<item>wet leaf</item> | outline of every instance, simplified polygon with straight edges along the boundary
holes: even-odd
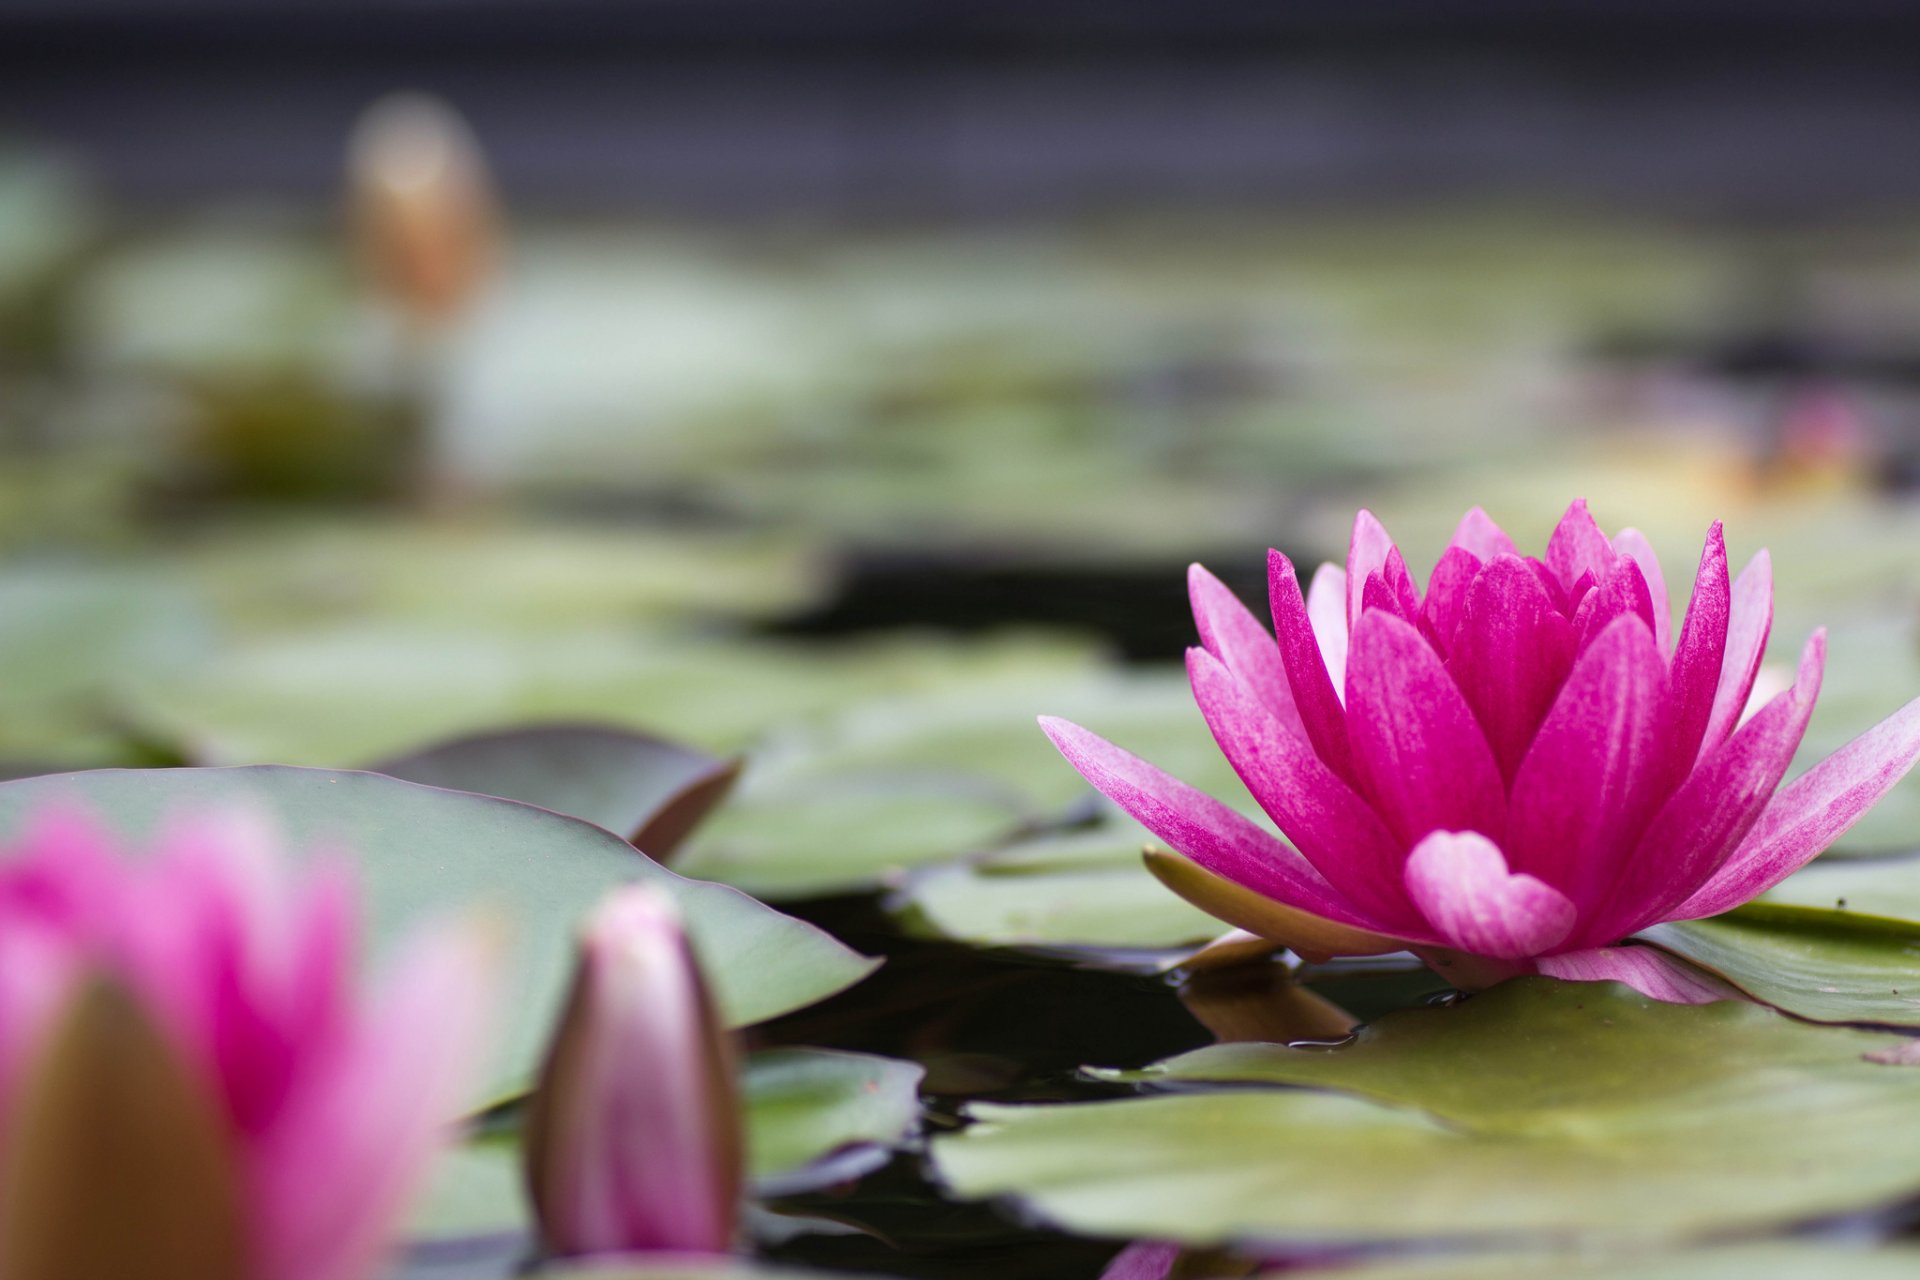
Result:
[[[368,765],[369,770],[419,784],[503,797],[579,818],[624,836],[654,859],[664,862],[683,839],[728,793],[741,762],[709,755],[648,734],[599,725],[551,724],[526,726],[463,737]]]
[[[575,923],[608,888],[632,880],[658,881],[678,901],[727,1019],[742,1026],[812,1003],[861,979],[876,963],[849,950],[823,932],[728,888],[678,877],[600,827],[512,801],[439,790],[372,774],[263,766],[236,769],[112,770],[60,775],[0,784],[0,830],[15,830],[31,810],[48,803],[80,803],[130,835],[143,835],[167,814],[205,805],[244,804],[266,810],[301,851],[335,848],[351,853],[361,868],[374,939],[387,944],[431,912],[482,911],[503,919],[514,951],[500,970],[510,977],[497,999],[501,1046],[484,1096],[516,1089],[530,1077],[561,1001],[572,965]]]
[[[1661,924],[1637,936],[1722,977],[1755,998],[1789,1012],[1818,1021],[1920,1027],[1920,923],[1854,912],[1759,902],[1707,920]]]
[[[1532,977],[1507,983],[1454,1007],[1404,1010],[1384,1016],[1344,1047],[1314,1050],[1237,1043],[1200,1050],[1126,1077],[1191,1089],[1213,1082],[1233,1088],[1074,1105],[976,1106],[974,1127],[933,1142],[938,1173],[963,1197],[1007,1196],[1072,1231],[1208,1243],[1255,1239],[1293,1244],[1522,1241],[1536,1236],[1612,1242],[1748,1230],[1887,1204],[1920,1189],[1920,1150],[1884,1137],[1920,1107],[1920,1075],[1862,1062],[1885,1037],[1794,1022],[1756,1004],[1661,1005],[1614,984],[1574,984]]]

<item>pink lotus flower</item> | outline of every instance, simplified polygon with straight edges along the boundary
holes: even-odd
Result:
[[[742,1186],[744,1155],[733,1046],[704,985],[672,900],[651,887],[635,885],[616,892],[591,917],[585,929],[571,998],[548,1054],[529,1112],[525,1152],[528,1181],[544,1244],[562,1256],[625,1253],[722,1254],[732,1247]]]
[[[416,940],[389,983],[363,1006],[352,989],[357,897],[344,865],[327,861],[298,876],[281,862],[267,826],[230,813],[175,822],[142,859],[122,858],[106,833],[78,811],[42,812],[0,858],[0,1276],[13,1280],[139,1275],[160,1280],[360,1280],[379,1268],[405,1198],[457,1115],[480,1021],[485,958],[466,933],[433,933]]]
[[[1183,856],[1148,859],[1165,881],[1224,919],[1310,954],[1374,954],[1409,948],[1464,986],[1525,972],[1626,981],[1649,995],[1682,1002],[1713,998],[1721,989],[1647,948],[1612,945],[1657,922],[1712,916],[1756,897],[1821,852],[1910,769],[1920,751],[1920,698],[1776,792],[1807,726],[1823,673],[1824,632],[1807,641],[1793,685],[1743,719],[1772,622],[1771,565],[1764,550],[1731,583],[1720,524],[1710,529],[1684,620],[1673,630],[1662,570],[1646,538],[1631,529],[1609,540],[1578,501],[1554,530],[1543,559],[1520,556],[1508,536],[1477,507],[1464,518],[1421,594],[1385,529],[1365,510],[1357,517],[1346,569],[1322,565],[1304,598],[1292,563],[1271,552],[1272,632],[1197,564],[1189,581],[1202,647],[1188,650],[1194,696],[1225,756],[1291,845],[1230,808],[1073,724],[1043,717],[1042,728],[1089,781]]]

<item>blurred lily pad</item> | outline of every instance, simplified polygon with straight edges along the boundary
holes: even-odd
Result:
[[[771,1050],[749,1055],[742,1066],[741,1085],[753,1193],[759,1196],[787,1195],[840,1181],[848,1175],[830,1161],[834,1154],[862,1147],[881,1152],[911,1136],[920,1123],[917,1085],[924,1071],[915,1063],[864,1054],[803,1048]],[[479,1237],[528,1232],[531,1224],[521,1178],[519,1146],[509,1137],[488,1137],[459,1146],[442,1156],[431,1185],[410,1216],[410,1233],[421,1238]]]
[[[1898,1280],[1920,1273],[1920,1251],[1909,1246],[1871,1247],[1843,1242],[1779,1241],[1658,1253],[1630,1253],[1612,1259],[1556,1255],[1517,1256],[1475,1255],[1469,1258],[1408,1259],[1340,1269],[1341,1280],[1798,1280],[1818,1276],[1845,1276],[1852,1280]]]
[[[531,1073],[557,1011],[571,966],[575,923],[608,888],[637,879],[657,882],[678,900],[728,1021],[744,1026],[811,1003],[859,981],[879,962],[858,955],[810,924],[788,917],[732,889],[677,877],[602,828],[516,802],[425,787],[373,774],[263,766],[237,769],[114,770],[58,775],[0,784],[0,830],[15,831],[32,811],[48,804],[81,804],[118,829],[140,837],[171,813],[213,805],[245,805],[267,812],[301,850],[338,848],[351,854],[361,867],[374,939],[387,944],[430,912],[483,911],[507,922],[512,950],[502,967],[497,1003],[502,1045],[486,1081],[487,1098],[518,1088]]]
[[[911,931],[985,946],[1157,950],[1204,942],[1224,932],[1227,927],[1169,891],[1142,866],[1141,849],[1154,838],[1131,821],[1116,816],[1091,829],[1034,837],[981,856],[929,867],[909,877],[890,905]]]
[[[681,864],[689,873],[738,885],[765,896],[795,898],[868,888],[891,882],[914,867],[1003,845],[1028,825],[1056,817],[1077,803],[1091,803],[1092,790],[1058,755],[1034,723],[1040,711],[1073,715],[1195,784],[1253,806],[1206,730],[1183,679],[1167,673],[1047,672],[1014,669],[995,678],[947,682],[917,696],[870,700],[814,725],[774,735],[755,755],[738,795],[690,845]]]
[[[874,1055],[819,1049],[778,1049],[756,1053],[747,1059],[742,1090],[748,1118],[749,1172],[760,1195],[788,1195],[841,1181],[846,1175],[827,1161],[834,1155],[862,1147],[880,1152],[905,1140],[919,1125],[918,1085],[926,1072],[918,1064]]]
[[[1405,1010],[1386,1015],[1339,1048],[1233,1044],[1201,1050],[1124,1077],[1188,1090],[1176,1095],[1068,1105],[975,1106],[972,1128],[933,1141],[937,1172],[963,1197],[1004,1196],[1073,1231],[1207,1244],[1243,1240],[1329,1245],[1436,1242],[1518,1245],[1544,1235],[1560,1243],[1683,1238],[1748,1230],[1884,1205],[1920,1190],[1920,1150],[1884,1138],[1920,1108],[1920,1074],[1861,1060],[1886,1037],[1799,1023],[1756,1005],[1671,1006],[1616,986],[1519,978],[1454,1007]]]
[[[1707,920],[1660,924],[1637,936],[1723,978],[1755,998],[1793,1014],[1818,1021],[1920,1028],[1920,922],[1839,910],[1778,904],[1762,901]]]
[[[740,761],[708,755],[655,736],[606,726],[575,724],[530,725],[464,737],[369,765],[369,770],[414,783],[509,798],[582,819],[622,835],[652,858],[664,862],[685,836],[723,799],[738,773]]]

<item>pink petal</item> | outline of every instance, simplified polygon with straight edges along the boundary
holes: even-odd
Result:
[[[1667,674],[1648,627],[1637,617],[1623,615],[1606,628],[1579,657],[1516,774],[1511,796],[1508,833],[1504,846],[1511,863],[1561,889],[1587,915],[1604,901],[1620,862],[1636,842],[1664,796],[1660,791],[1667,739]]]
[[[1572,503],[1551,535],[1546,555],[1546,564],[1563,587],[1575,598],[1580,594],[1575,587],[1582,577],[1589,577],[1592,582],[1600,582],[1617,558],[1612,545],[1590,514],[1584,499],[1577,499]]]
[[[1294,702],[1290,682],[1275,638],[1221,581],[1196,563],[1189,568],[1189,592],[1201,643],[1259,697],[1283,724],[1305,737],[1305,730]]]
[[[1352,766],[1344,709],[1329,676],[1329,669],[1312,626],[1292,563],[1275,549],[1269,553],[1270,598],[1278,641],[1291,686],[1294,700],[1309,741],[1322,760],[1338,775],[1349,778]],[[1357,584],[1349,579],[1349,588],[1364,587],[1364,578]]]
[[[1411,624],[1381,609],[1365,611],[1355,629],[1348,673],[1348,722],[1356,765],[1379,813],[1405,848],[1433,830],[1474,830],[1496,840],[1505,833],[1505,790],[1494,757],[1466,701],[1430,645]]]
[[[1725,651],[1700,749],[1702,755],[1720,744],[1734,731],[1746,707],[1766,650],[1772,618],[1773,596],[1770,555],[1763,549],[1754,556],[1733,585]]]
[[[1465,613],[1467,601],[1472,584],[1483,568],[1482,562],[1470,552],[1460,547],[1449,547],[1444,551],[1431,576],[1422,609],[1423,630],[1429,635],[1443,654],[1449,652]]]
[[[49,928],[8,919],[0,929],[0,1153],[7,1150],[5,1139],[11,1090],[39,1049],[43,1034],[70,991],[78,960],[67,940]]]
[[[1331,684],[1337,696],[1343,696],[1350,633],[1346,609],[1346,575],[1344,569],[1331,564],[1322,564],[1315,572],[1305,598],[1305,608]]]
[[[1226,805],[1076,725],[1054,717],[1040,717],[1040,726],[1061,753],[1091,784],[1176,851],[1213,873],[1288,905],[1348,924],[1371,927],[1298,852]]]
[[[1476,715],[1505,780],[1510,783],[1574,661],[1573,629],[1547,592],[1545,584],[1526,562],[1504,554],[1491,562],[1470,587],[1463,620],[1448,658],[1448,670]]]
[[[1612,544],[1617,553],[1631,557],[1638,565],[1649,590],[1656,644],[1664,656],[1672,653],[1671,601],[1658,558],[1648,539],[1637,528],[1625,528],[1615,535]]]
[[[1650,591],[1638,565],[1631,557],[1619,556],[1607,572],[1584,597],[1576,610],[1572,623],[1577,645],[1582,648],[1616,618],[1629,615],[1639,617],[1652,633],[1654,621]]]
[[[1509,536],[1481,507],[1475,506],[1462,517],[1449,543],[1449,548],[1459,548],[1471,554],[1481,562],[1489,562],[1497,556],[1517,554],[1517,549]]]
[[[1816,632],[1805,648],[1794,686],[1774,699],[1696,770],[1652,822],[1622,873],[1608,909],[1592,922],[1588,936],[1595,944],[1616,941],[1662,919],[1688,897],[1728,859],[1766,807],[1799,746],[1818,695],[1824,663],[1824,632]]]
[[[1706,733],[1727,658],[1730,591],[1722,525],[1716,520],[1708,532],[1688,609],[1675,648],[1671,666],[1675,707],[1671,753],[1672,767],[1682,776],[1702,752],[1702,735]]]
[[[1532,875],[1510,872],[1499,847],[1479,834],[1436,831],[1421,841],[1408,856],[1404,875],[1412,899],[1449,945],[1469,954],[1500,959],[1525,959],[1553,948],[1572,931],[1577,917],[1573,902]]]
[[[1920,754],[1920,699],[1916,699],[1824,760],[1776,794],[1726,864],[1669,917],[1676,920],[1718,915],[1767,891],[1828,847],[1908,772]]]
[[[1348,592],[1347,607],[1349,627],[1357,624],[1363,605],[1363,590],[1369,575],[1386,570],[1390,556],[1398,553],[1394,542],[1376,517],[1368,510],[1362,509],[1356,513],[1346,569]]]
[[[1188,667],[1195,698],[1219,746],[1261,807],[1340,898],[1374,919],[1399,927],[1418,920],[1399,887],[1399,866],[1404,845],[1395,841],[1372,808],[1298,739],[1288,735],[1229,672],[1202,649],[1189,649]]]
[[[1573,951],[1537,959],[1538,972],[1564,980],[1581,982],[1618,981],[1650,998],[1675,1004],[1702,1004],[1741,997],[1739,993],[1712,976],[1658,950],[1646,946],[1628,945]]]
[[[1125,1248],[1111,1260],[1101,1274],[1100,1280],[1168,1280],[1183,1250],[1181,1245],[1151,1241],[1138,1241]]]
[[[490,960],[486,939],[470,931],[448,929],[416,937],[389,974],[377,1005],[352,1032],[329,1043],[308,1044],[309,1081],[255,1151],[256,1207],[262,1227],[259,1274],[282,1280],[355,1280],[373,1273],[411,1192],[418,1186],[432,1152],[453,1139],[468,1079],[482,1036]]]

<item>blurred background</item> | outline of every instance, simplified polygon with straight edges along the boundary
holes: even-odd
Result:
[[[1581,495],[1606,525],[1646,528],[1682,592],[1708,520],[1723,516],[1737,560],[1771,545],[1781,585],[1776,661],[1825,621],[1836,661],[1808,749],[1823,751],[1920,691],[1914,648],[1920,455],[1920,9],[1871,1],[1131,1],[685,0],[0,0],[0,759],[6,767],[198,762],[362,763],[436,736],[534,718],[605,718],[756,756],[741,803],[774,802],[781,759],[836,750],[843,778],[913,763],[1042,803],[1079,794],[1030,726],[1035,710],[1077,714],[1176,765],[1209,754],[1174,663],[1189,638],[1183,566],[1201,558],[1261,607],[1265,548],[1339,559],[1355,506],[1379,511],[1423,575],[1464,508],[1481,503],[1527,543]],[[1911,843],[1912,790],[1875,817],[1880,843]],[[984,843],[1001,827],[954,818],[942,848]]]

